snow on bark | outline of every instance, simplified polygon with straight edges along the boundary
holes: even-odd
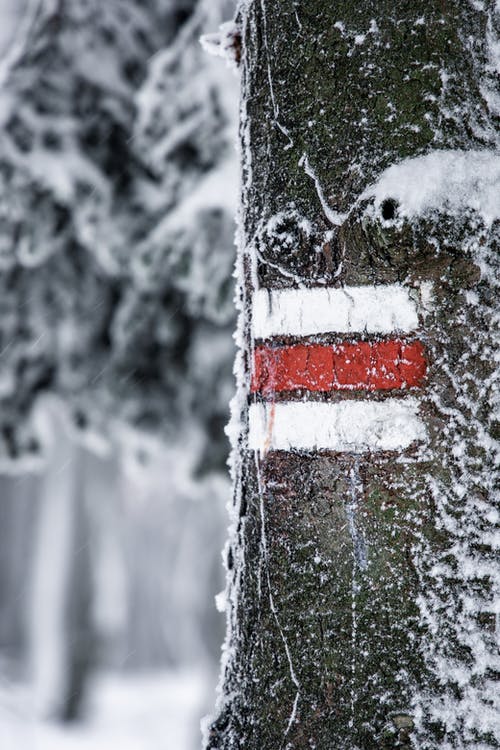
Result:
[[[416,8],[405,4],[361,2],[353,15],[351,3],[297,3],[288,11],[263,1],[240,3],[243,44],[241,126],[243,186],[237,271],[239,275],[238,392],[232,425],[234,501],[228,547],[227,636],[216,718],[205,729],[206,748],[327,748],[418,747],[422,750],[493,750],[500,743],[498,511],[498,369],[495,352],[499,339],[498,288],[499,207],[498,196],[498,121],[495,114],[498,6],[455,0],[448,15],[430,2]],[[307,435],[311,447],[318,446],[318,433],[333,435],[338,448],[349,431],[367,441],[364,419],[393,400],[380,396],[363,409],[367,397],[323,395],[317,402],[303,393],[290,402],[277,393],[250,393],[257,337],[281,336],[280,347],[299,331],[317,345],[332,328],[353,332],[343,306],[345,288],[395,288],[414,305],[411,330],[425,345],[429,381],[412,399],[418,414],[419,447],[390,456],[373,441],[370,452],[319,455],[293,447],[292,435]],[[380,323],[380,307],[361,306],[364,334]],[[337,433],[325,411],[355,411]],[[303,299],[301,314],[282,302]]]
[[[210,54],[215,56],[222,57],[231,68],[237,69],[241,58],[241,33],[237,24],[233,22],[226,22],[220,26],[219,32],[203,35],[200,39],[203,49]]]
[[[382,212],[384,202],[389,201],[395,202],[393,210],[398,219],[413,219],[434,213],[447,213],[458,217],[470,212],[482,219],[486,227],[490,227],[496,220],[500,219],[500,151],[486,149],[479,151],[439,150],[394,164],[382,173],[375,183],[363,192],[360,199],[374,198],[374,211]]]

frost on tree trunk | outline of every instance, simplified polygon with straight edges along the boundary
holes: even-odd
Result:
[[[498,342],[498,257],[500,218],[499,3],[456,0],[411,3],[391,0],[248,0],[241,5],[242,59],[241,131],[243,182],[238,269],[241,301],[239,380],[233,423],[235,489],[232,534],[228,548],[228,629],[218,707],[206,733],[206,748],[224,750],[419,748],[423,750],[500,747],[499,573],[498,556],[498,389],[494,352]]]

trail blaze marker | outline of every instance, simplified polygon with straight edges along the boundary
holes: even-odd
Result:
[[[390,399],[382,402],[358,401],[345,401],[334,403],[300,402],[255,403],[250,406],[249,418],[250,422],[249,445],[253,450],[322,450],[360,452],[367,450],[399,450],[407,448],[415,441],[425,439],[426,434],[424,426],[418,414],[418,401],[413,398],[403,399]]]
[[[251,392],[254,398],[249,410],[249,446],[256,450],[326,450],[360,452],[366,450],[393,450],[404,449],[426,437],[425,428],[418,414],[419,404],[413,393],[425,383],[427,368],[424,345],[410,334],[419,326],[417,301],[410,295],[410,290],[398,285],[335,289],[259,290],[254,294],[252,323],[254,341]],[[348,400],[356,392],[365,392],[365,397]],[[375,392],[382,393],[377,402],[369,398]],[[312,398],[313,394],[323,394],[322,402]]]
[[[305,336],[328,332],[347,333],[390,334],[396,331],[408,333],[418,328],[418,310],[417,303],[412,297],[409,289],[397,284],[372,286],[333,288],[281,289],[259,289],[254,293],[252,316],[253,337],[265,339],[274,336],[286,335]]]
[[[427,367],[424,355],[424,347],[420,341],[406,342],[397,339],[387,341],[346,343],[329,345],[317,344],[301,344],[277,347],[262,345],[256,348],[254,358],[254,372],[251,390],[263,394],[302,389],[318,392],[326,392],[334,390],[388,390],[422,386],[425,378]]]

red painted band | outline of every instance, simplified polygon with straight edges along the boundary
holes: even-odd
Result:
[[[427,370],[423,344],[419,341],[407,343],[397,339],[377,342],[342,343],[337,345],[303,344],[281,347],[260,346],[255,349],[254,370],[251,387],[252,392],[268,393],[304,389],[311,391],[354,390],[388,390],[422,386]]]

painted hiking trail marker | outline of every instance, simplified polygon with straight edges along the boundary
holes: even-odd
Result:
[[[418,304],[408,288],[394,284],[362,287],[257,290],[253,295],[252,320],[253,354],[251,392],[256,399],[249,408],[249,447],[260,452],[271,450],[324,450],[360,453],[365,451],[402,450],[426,438],[426,429],[419,415],[419,402],[413,393],[424,385],[427,371],[424,345],[413,333],[419,327]],[[336,392],[362,392],[364,398],[333,400]],[[419,298],[424,307],[430,293],[429,286],[422,285]],[[385,393],[385,397],[379,400],[369,399],[374,392]],[[325,394],[320,402],[312,397],[319,393]],[[397,392],[397,397],[390,397],[390,392]]]

